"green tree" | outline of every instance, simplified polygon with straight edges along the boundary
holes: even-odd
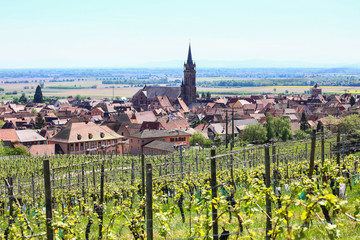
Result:
[[[0,128],[2,128],[5,123],[3,120],[0,120]]]
[[[258,124],[253,124],[247,125],[243,131],[242,135],[244,140],[249,142],[252,143],[257,143],[255,144],[263,143],[266,141],[267,137],[267,132],[266,128],[261,125],[262,124],[256,123]]]
[[[191,137],[190,135],[190,145],[193,146],[198,145],[202,147],[210,147],[212,145],[212,141],[210,139],[206,139],[204,135],[199,132],[196,131]]]
[[[14,148],[5,147],[6,156],[7,155],[29,155],[29,154],[25,147],[23,146],[18,146]]]
[[[205,98],[206,96],[205,97],[205,92],[202,92],[201,94],[201,98]]]
[[[22,93],[21,97],[19,98],[19,102],[24,103],[22,104],[26,104],[28,100],[25,94],[26,93]]]
[[[29,154],[24,146],[18,146],[14,148],[6,147],[3,146],[3,142],[0,141],[0,156],[18,155],[29,155]]]
[[[265,125],[267,132],[267,140],[269,140],[275,137],[275,134],[273,122],[273,118],[270,113],[267,113],[266,116],[266,127]]]
[[[356,102],[356,100],[354,96],[351,96],[350,101],[351,106],[353,106]]]
[[[286,119],[281,116],[273,119],[273,123],[274,127],[275,136],[280,138],[281,137],[282,137],[284,129],[290,129],[290,133],[291,131],[291,124],[289,120],[290,119]]]
[[[295,131],[295,136],[297,140],[299,140],[307,138],[309,135],[310,134],[308,134],[304,131],[300,129],[299,129]]]
[[[43,97],[40,85],[38,85],[35,92],[34,97],[34,103],[43,103]]]
[[[302,114],[300,122],[300,128],[302,131],[306,131],[309,127],[308,121],[305,111],[303,111]]]
[[[340,118],[340,123],[339,121],[338,127],[340,132],[346,134],[353,133],[360,130],[360,120],[359,115],[355,114],[354,114],[344,117]]]
[[[283,128],[281,136],[281,138],[283,141],[292,140],[293,140],[293,135],[290,128]]]
[[[80,94],[79,94],[75,96],[76,101],[77,100],[81,100],[82,99]]]
[[[46,125],[45,121],[40,113],[38,113],[36,118],[35,121],[35,129],[40,129],[44,127],[45,125],[46,127]]]
[[[206,95],[207,98],[211,98],[211,93],[209,92],[207,92]]]

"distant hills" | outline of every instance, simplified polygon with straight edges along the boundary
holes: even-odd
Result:
[[[360,68],[360,64],[327,64],[313,63],[298,61],[276,61],[256,59],[252,59],[248,60],[236,61],[212,60],[200,60],[196,61],[197,67],[202,68]],[[127,67],[144,68],[177,68],[181,67],[184,61],[178,60],[172,60],[168,61],[151,62],[130,66]]]

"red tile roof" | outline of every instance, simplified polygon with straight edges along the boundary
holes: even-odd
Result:
[[[19,139],[16,133],[15,129],[0,129],[0,141],[11,141],[13,143],[19,142]]]

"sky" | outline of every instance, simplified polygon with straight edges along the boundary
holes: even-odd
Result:
[[[220,1],[206,0],[132,0],[128,1],[118,0],[0,0],[0,68],[66,68],[83,67],[87,68],[98,67],[138,67],[150,65],[160,67],[168,61],[180,65],[186,60],[188,45],[191,41],[193,57],[199,67],[202,63],[241,62],[251,61],[256,62],[303,63],[330,65],[360,65],[360,0],[224,0]]]

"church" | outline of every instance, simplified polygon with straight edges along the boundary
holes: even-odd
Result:
[[[170,103],[174,104],[180,97],[188,106],[196,102],[196,64],[192,61],[191,46],[189,45],[188,55],[187,60],[184,64],[184,77],[182,83],[180,87],[151,86],[145,86],[141,89],[133,96],[132,100],[134,107],[138,109],[147,110],[149,105],[150,105],[160,97],[167,97]]]

